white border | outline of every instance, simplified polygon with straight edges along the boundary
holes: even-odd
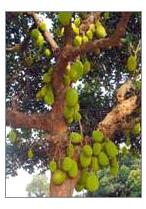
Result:
[[[32,1],[24,0],[5,0],[1,1],[0,16],[1,23],[0,40],[0,87],[1,85],[0,92],[0,108],[0,118],[2,121],[0,124],[0,187],[1,207],[14,209],[21,208],[33,208],[37,209],[44,208],[58,209],[61,208],[66,209],[85,208],[97,208],[104,209],[102,208],[121,209],[131,208],[134,209],[144,209],[144,199],[146,193],[144,187],[146,184],[146,174],[145,167],[146,163],[145,156],[146,138],[145,140],[146,132],[145,124],[146,116],[146,112],[145,110],[146,106],[145,102],[146,86],[146,81],[145,83],[146,75],[146,59],[142,60],[143,68],[143,99],[142,106],[143,110],[142,117],[143,121],[142,130],[142,134],[143,142],[142,140],[143,176],[143,198],[78,198],[62,198],[40,199],[36,198],[32,199],[26,198],[5,198],[5,152],[4,148],[5,146],[4,142],[5,134],[5,11],[48,11],[70,10],[75,11],[93,11],[97,10],[100,11],[142,11],[143,21],[142,27],[143,29],[143,37],[146,37],[145,30],[146,32],[146,13],[144,10],[145,7],[144,0],[104,0],[100,1],[96,0],[76,0],[72,1],[68,0],[55,0],[49,1],[39,0],[30,0]],[[144,51],[146,50],[144,38],[143,39],[142,46],[143,49],[142,53],[144,58]]]

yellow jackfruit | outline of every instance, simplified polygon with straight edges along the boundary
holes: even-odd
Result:
[[[74,33],[74,34],[79,35],[79,29],[73,22],[71,26]]]
[[[32,38],[36,40],[41,34],[39,30],[37,29],[33,29],[31,32],[31,34]]]
[[[98,156],[100,154],[101,150],[102,147],[100,143],[94,143],[93,146],[93,155]]]
[[[104,152],[100,152],[98,159],[99,159],[99,164],[102,166],[107,166],[109,164],[109,160],[107,156]]]
[[[69,177],[74,178],[78,175],[78,166],[76,161],[74,160],[72,160],[72,164],[71,168],[68,172]]]
[[[45,49],[44,53],[46,57],[50,57],[51,56],[51,52],[50,49],[46,48],[48,49]]]
[[[89,157],[92,156],[92,147],[89,145],[84,145],[82,149],[82,150],[85,155],[85,156]]]
[[[56,171],[57,167],[56,161],[52,160],[51,162],[50,160],[49,167],[49,168],[52,173]]]
[[[74,121],[76,122],[81,120],[81,114],[78,112],[74,112],[73,117]]]
[[[75,18],[74,23],[76,27],[79,27],[81,20],[80,22],[80,17],[76,17],[78,18]]]
[[[91,157],[87,157],[83,152],[81,153],[80,154],[80,163],[83,169],[84,168],[85,168],[89,166],[91,162]]]
[[[69,144],[66,151],[68,157],[73,157],[75,150],[73,144]]]
[[[104,136],[102,132],[98,130],[94,130],[92,133],[92,137],[95,142],[99,142],[99,143],[103,142]]]
[[[39,35],[36,40],[36,44],[38,47],[42,47],[43,46],[45,41],[44,42],[44,37],[41,35]]]
[[[111,141],[108,141],[107,143],[106,141],[104,147],[106,152],[109,157],[109,158],[113,158],[118,154],[118,150],[116,145]]]
[[[99,165],[98,158],[96,157],[92,157],[91,160],[91,169],[96,172],[99,170]]]
[[[75,82],[81,78],[83,74],[83,65],[81,61],[77,60],[76,62],[72,64],[70,69],[69,74],[71,81],[74,81]]]
[[[78,35],[76,36],[75,37],[73,41],[73,45],[76,46],[80,46],[82,43],[82,37]]]
[[[88,30],[86,33],[86,35],[90,41],[91,40],[93,39],[93,34],[91,30]]]
[[[45,22],[41,22],[39,26],[40,30],[44,32],[47,30],[47,26]]]
[[[83,35],[82,40],[83,43],[87,43],[89,40],[87,36],[85,35]]]
[[[78,101],[78,94],[76,90],[72,88],[69,88],[66,92],[65,97],[65,101],[66,99],[67,106],[71,107],[75,106]]]
[[[97,176],[93,173],[94,174],[89,175],[86,180],[86,189],[91,192],[94,192],[98,190],[99,186],[99,180]]]
[[[71,132],[69,136],[69,140],[73,143],[76,144],[81,143],[82,139],[82,135],[76,132]]]
[[[102,24],[100,23],[102,22],[97,21],[96,24],[96,28],[95,33],[96,31],[96,36],[99,38],[105,38],[107,35],[106,31]]]
[[[130,55],[128,58],[126,66],[129,71],[132,72],[136,70],[137,66],[137,57],[134,55]]]
[[[65,157],[62,164],[62,169],[67,172],[68,171],[72,168],[73,162],[73,160],[69,157]]]

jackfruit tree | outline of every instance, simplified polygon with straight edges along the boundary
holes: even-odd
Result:
[[[6,125],[11,128],[6,139],[6,175],[16,176],[18,168],[22,168],[32,174],[37,169],[42,173],[49,169],[51,173],[51,178],[48,186],[49,196],[54,197],[69,197],[73,195],[74,189],[78,192],[85,190],[91,193],[96,192],[100,189],[100,177],[99,172],[108,167],[110,172],[106,175],[118,176],[120,166],[118,162],[119,154],[127,152],[133,155],[141,155],[141,106],[140,102],[141,90],[141,12],[6,12],[6,19]]]

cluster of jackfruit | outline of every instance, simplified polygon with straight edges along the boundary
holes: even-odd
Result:
[[[44,50],[44,54],[47,58],[51,56],[51,51],[50,49],[45,47],[44,44],[45,44],[45,40],[41,32],[45,32],[47,29],[47,27],[45,23],[43,22],[41,22],[39,26],[39,28],[36,28],[31,31],[31,35],[34,40],[37,47],[45,49]]]
[[[94,25],[94,23],[90,24],[90,25],[87,31],[83,34],[80,33],[80,26],[81,22],[79,17],[75,18],[74,22],[71,24],[74,35],[74,40],[73,42],[74,46],[79,46],[83,44],[88,42],[94,38],[94,34],[97,38],[101,39],[99,38],[105,38],[107,35],[106,31],[104,27],[100,21],[98,20],[97,20]]]
[[[65,95],[65,102],[64,113],[64,117],[69,124],[73,122],[74,121],[76,122],[80,120],[81,118],[81,116],[79,112],[80,106],[79,108],[78,98],[78,94],[76,90],[77,89],[72,88],[68,88]]]
[[[51,84],[53,69],[54,68],[49,68],[48,72],[46,72],[43,76],[42,82],[45,84],[37,93],[36,95],[36,99],[39,101],[40,100],[44,100],[45,104],[49,105],[53,105],[54,101],[54,95],[53,90]]]

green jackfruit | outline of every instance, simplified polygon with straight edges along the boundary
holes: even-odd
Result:
[[[66,177],[66,175],[63,171],[58,169],[58,170],[55,171],[52,176],[52,182],[57,185],[59,185],[63,183]]]
[[[71,132],[69,136],[69,140],[73,143],[76,144],[81,143],[82,139],[82,135],[76,132]]]
[[[65,172],[69,171],[72,167],[73,164],[73,160],[69,157],[65,157],[62,163],[62,168]]]
[[[140,123],[136,123],[133,128],[133,131],[134,135],[139,135],[141,131],[141,127]]]
[[[80,22],[80,17],[76,17],[78,18],[75,18],[74,23],[76,27],[79,27],[81,20]]]
[[[44,37],[41,35],[39,35],[36,40],[36,44],[38,47],[42,47],[43,46],[45,41],[44,42]]]
[[[90,41],[91,40],[93,39],[93,34],[91,30],[88,30],[86,33],[86,35]]]
[[[82,149],[83,152],[85,156],[89,157],[92,156],[92,147],[89,145],[84,145]]]
[[[105,166],[109,165],[109,160],[107,156],[104,152],[100,152],[99,157],[99,163],[101,166]]]
[[[27,155],[29,159],[33,159],[34,158],[34,154],[32,149],[30,148],[27,153]]]
[[[76,62],[72,64],[70,69],[69,74],[71,81],[74,81],[75,82],[81,78],[83,74],[83,65],[81,61],[77,60]]]
[[[95,174],[94,173],[92,174],[91,175],[87,177],[86,182],[86,189],[91,192],[94,192],[98,190],[99,186],[99,180]]]
[[[87,43],[89,40],[87,36],[85,35],[83,35],[82,40],[83,43]]]
[[[73,117],[74,111],[75,110],[71,107],[65,106],[64,109],[64,115],[65,119],[69,119],[69,118]]]
[[[98,159],[97,157],[92,157],[91,160],[91,169],[96,172],[99,170],[99,166]]]
[[[83,74],[87,74],[90,70],[91,69],[91,65],[89,61],[87,60],[86,60],[83,65]]]
[[[72,15],[72,13],[70,12],[59,12],[58,14],[58,18],[59,22],[63,25],[68,25],[70,22]]]
[[[104,147],[106,152],[109,157],[109,158],[113,158],[118,154],[118,150],[116,145],[111,141],[108,141],[107,143],[106,141]]]
[[[80,107],[78,103],[76,103],[74,107],[74,111],[77,112],[80,110]]]
[[[41,34],[39,30],[38,29],[34,29],[31,31],[31,35],[33,39],[37,40],[37,39]]]
[[[42,87],[40,91],[40,95],[41,97],[45,97],[45,95],[46,95],[48,90],[48,86],[46,85]]]
[[[69,177],[74,178],[78,175],[78,166],[76,161],[74,160],[72,160],[72,164],[71,168],[68,172]]]
[[[100,154],[101,150],[102,147],[100,143],[94,143],[93,146],[93,155],[98,156]]]
[[[66,92],[65,97],[65,101],[66,99],[67,106],[71,107],[75,106],[78,101],[78,94],[76,90],[72,88],[69,88]]]
[[[45,22],[41,22],[39,26],[40,30],[44,32],[47,30],[47,26]]]
[[[44,52],[44,53],[46,57],[50,57],[51,55],[51,53],[50,49],[46,48]]]
[[[56,171],[57,167],[56,161],[52,160],[51,162],[50,160],[49,167],[49,168],[52,173]]]
[[[73,117],[74,121],[76,122],[81,120],[81,114],[78,112],[74,112]]]
[[[89,30],[93,31],[91,32],[94,33],[95,31],[95,24],[91,24],[89,27]]]
[[[75,37],[73,41],[73,45],[76,46],[80,46],[82,43],[82,37],[79,35],[75,36]]]
[[[75,150],[73,144],[69,144],[66,151],[67,153],[68,158],[69,157],[73,157]]]
[[[46,94],[44,98],[44,102],[48,105],[53,105],[54,101],[54,96],[53,91],[51,87],[52,86],[48,87],[47,93]]]
[[[71,26],[74,33],[74,34],[79,35],[79,28],[73,23],[72,22]]]
[[[91,174],[85,169],[82,170],[78,183],[79,183],[79,184],[84,186],[85,187],[87,177]]]
[[[44,74],[43,77],[43,82],[46,83],[50,83],[52,78],[52,77],[48,72]]]
[[[102,22],[97,21],[96,24],[96,28],[95,33],[96,31],[96,36],[99,38],[105,38],[107,35],[106,31],[102,24],[100,23]]]
[[[94,130],[92,133],[92,137],[95,142],[103,143],[101,142],[103,142],[104,136],[102,132],[98,130]]]
[[[91,157],[87,157],[83,152],[81,153],[80,154],[80,163],[83,168],[85,168],[89,166],[91,162]]]
[[[137,66],[137,57],[134,55],[130,55],[128,58],[126,66],[128,70],[128,71],[133,72],[136,70]]]
[[[17,132],[15,130],[11,130],[8,135],[10,142],[13,144],[17,142]]]

